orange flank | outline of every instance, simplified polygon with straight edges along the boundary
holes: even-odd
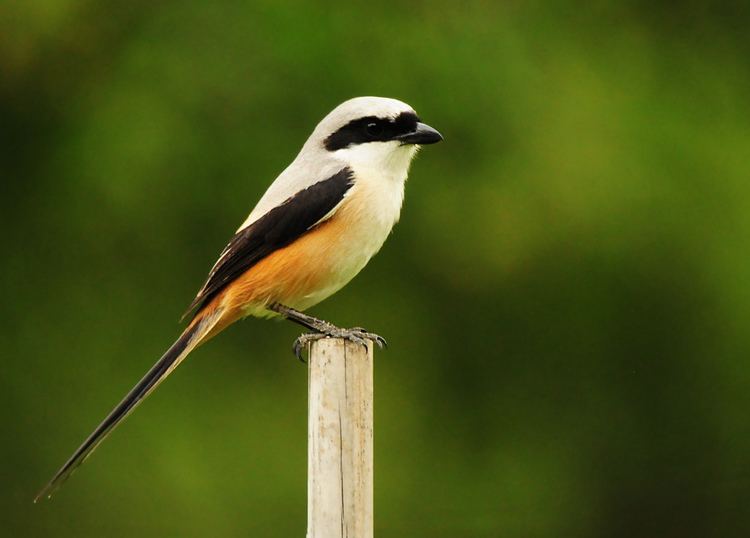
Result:
[[[199,312],[193,324],[218,308],[224,310],[219,321],[201,340],[205,341],[216,335],[233,322],[253,312],[257,314],[268,305],[277,302],[293,308],[302,310],[308,307],[309,298],[325,289],[335,285],[340,278],[341,267],[339,263],[341,248],[338,244],[345,236],[346,218],[338,213],[334,216],[300,237],[291,244],[275,251],[249,269],[232,282]],[[268,310],[269,316],[274,314]]]

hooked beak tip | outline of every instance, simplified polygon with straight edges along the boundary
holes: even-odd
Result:
[[[402,144],[412,144],[425,145],[437,143],[443,140],[443,136],[434,128],[426,124],[418,122],[415,130],[400,137],[400,138]]]

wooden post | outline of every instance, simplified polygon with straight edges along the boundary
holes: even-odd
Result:
[[[370,341],[367,348],[340,338],[327,338],[313,342],[310,347],[309,360],[308,473],[308,519],[307,538],[373,538],[373,345]]]

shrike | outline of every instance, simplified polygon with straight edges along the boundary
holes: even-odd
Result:
[[[342,329],[301,312],[333,294],[349,282],[381,247],[399,218],[409,166],[420,145],[442,141],[440,133],[422,122],[410,106],[397,100],[377,97],[359,97],[347,101],[338,106],[319,123],[294,160],[274,181],[223,250],[189,309],[193,319],[178,339],[83,443],[37,496],[35,500],[52,494],[124,418],[170,374],[191,351],[237,320],[247,316],[264,317],[282,316],[315,332],[303,335],[294,343],[296,356],[309,341],[329,336],[343,337],[364,345],[367,338],[382,346],[384,339],[361,329]]]

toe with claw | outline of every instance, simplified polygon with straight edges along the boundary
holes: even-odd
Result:
[[[375,333],[370,332],[365,329],[361,327],[354,327],[345,332],[355,333],[359,337],[363,339],[368,339],[374,342],[378,347],[382,349],[388,346],[387,342],[385,338]]]
[[[324,338],[328,337],[328,335],[323,333],[304,333],[297,338],[294,342],[293,347],[293,352],[299,361],[306,363],[306,361],[303,355],[303,350],[307,348],[310,343],[318,340]]]
[[[335,327],[325,332],[313,333],[306,333],[299,336],[295,341],[293,345],[293,351],[296,357],[302,362],[306,362],[303,356],[303,350],[312,342],[325,338],[343,338],[357,344],[367,347],[367,341],[370,340],[380,347],[381,349],[387,347],[387,342],[383,337],[377,334],[369,332],[363,328],[357,327],[350,329],[343,329]]]

